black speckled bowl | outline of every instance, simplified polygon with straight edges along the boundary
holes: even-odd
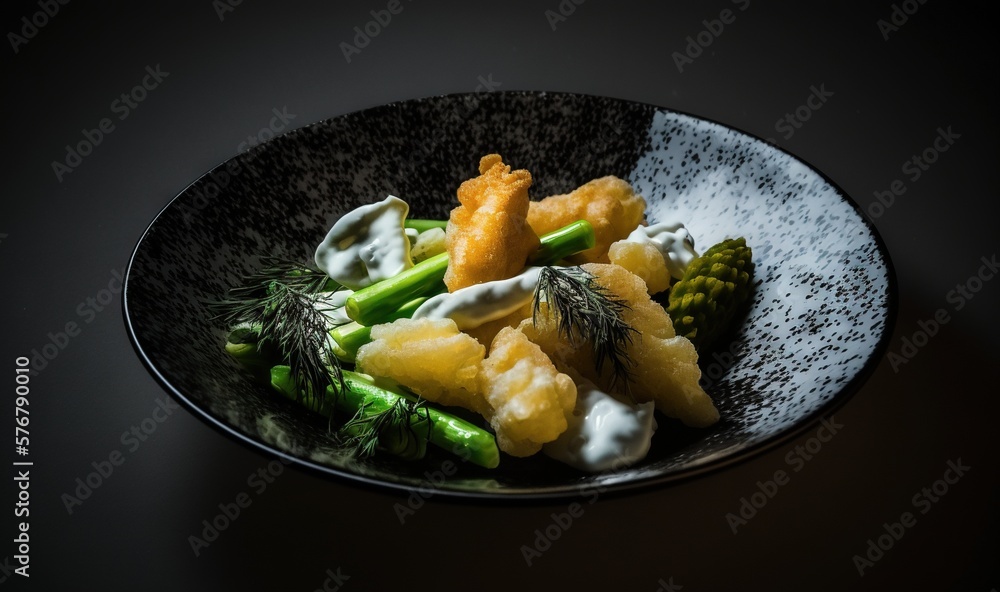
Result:
[[[256,449],[289,456],[294,462],[329,475],[396,489],[433,488],[440,495],[483,499],[533,499],[574,496],[588,490],[617,492],[679,480],[729,465],[789,439],[844,403],[875,367],[886,346],[897,307],[894,277],[886,248],[853,201],[815,169],[771,145],[723,125],[649,105],[598,97],[542,92],[501,92],[445,96],[395,103],[326,120],[285,134],[221,164],[180,193],[155,219],[136,246],[123,290],[126,322],[138,354],[167,391],[210,424]],[[384,457],[361,463],[351,461],[331,445],[325,422],[251,381],[223,352],[226,328],[212,321],[200,301],[219,297],[267,253],[308,261],[333,222],[347,210],[394,193],[411,203],[411,217],[447,218],[459,183],[476,174],[481,155],[499,152],[510,165],[532,171],[534,198],[567,191],[591,179],[611,174],[626,178],[648,200],[648,220],[683,219],[702,249],[728,236],[745,236],[754,251],[759,286],[741,327],[700,359],[706,385],[722,416],[711,429],[693,430],[662,418],[648,459],[633,468],[601,475],[584,475],[541,456],[521,460],[504,456],[498,469],[487,471],[437,454],[415,464]]]

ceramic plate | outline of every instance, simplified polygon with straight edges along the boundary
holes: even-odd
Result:
[[[204,421],[258,450],[286,456],[301,466],[356,483],[400,489],[431,487],[440,495],[493,500],[569,497],[591,488],[617,492],[676,481],[723,467],[794,437],[845,402],[874,369],[886,346],[897,306],[894,277],[885,246],[854,202],[819,171],[766,142],[721,124],[650,105],[602,97],[542,92],[497,92],[443,96],[395,103],[328,119],[277,137],[223,163],[188,186],[163,209],[141,237],[130,262],[124,289],[125,320],[138,355],[165,389]],[[308,261],[334,221],[347,210],[394,194],[411,203],[411,217],[445,219],[456,204],[457,185],[476,174],[481,155],[499,152],[507,163],[533,173],[532,198],[568,191],[593,178],[612,174],[627,179],[646,200],[650,223],[668,218],[684,220],[701,249],[730,236],[745,236],[755,255],[758,283],[751,306],[737,329],[712,351],[701,354],[704,384],[722,415],[718,425],[699,431],[662,418],[648,458],[632,468],[599,475],[582,474],[539,455],[522,460],[503,455],[499,469],[485,470],[435,454],[414,464],[383,457],[355,463],[332,446],[325,419],[313,416],[254,382],[222,352],[227,328],[212,320],[201,301],[220,297],[267,254]]]

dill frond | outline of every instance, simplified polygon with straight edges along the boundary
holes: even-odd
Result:
[[[612,371],[612,387],[621,382],[627,391],[634,361],[629,357],[627,352],[637,331],[623,320],[623,312],[629,308],[627,303],[599,284],[593,275],[579,267],[544,267],[540,273],[533,304],[533,322],[537,322],[541,301],[547,303],[549,314],[554,315],[557,321],[557,332],[575,346],[588,341],[594,352],[597,372],[601,373],[606,363],[610,363]]]
[[[231,326],[241,325],[251,327],[258,335],[258,349],[271,345],[280,353],[283,363],[290,367],[298,393],[313,393],[321,404],[329,385],[336,393],[346,389],[341,366],[330,346],[326,316],[329,307],[321,303],[321,295],[338,286],[322,272],[293,261],[269,257],[264,259],[262,268],[244,277],[242,284],[229,290],[226,298],[208,304],[216,317]]]
[[[382,448],[401,458],[421,458],[425,452],[432,421],[424,400],[413,402],[401,397],[385,410],[369,414],[368,405],[361,405],[353,418],[343,425],[340,432],[342,436],[346,436],[345,444],[353,447],[355,458],[364,459],[374,455],[378,448]],[[427,424],[426,433],[420,434],[414,428],[422,422]]]

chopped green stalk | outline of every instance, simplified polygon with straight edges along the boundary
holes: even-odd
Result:
[[[391,447],[390,452],[416,450],[421,442],[428,441],[480,466],[494,469],[499,463],[499,452],[492,434],[470,423],[442,411],[426,406],[414,396],[388,385],[378,384],[370,376],[350,371],[343,371],[347,389],[335,397],[332,387],[327,387],[327,396],[320,402],[310,395],[302,395],[296,392],[288,367],[279,365],[271,369],[271,385],[289,399],[298,400],[309,409],[329,417],[334,410],[346,414],[354,414],[354,419],[344,426],[346,431],[359,440],[359,444],[371,443],[373,433],[381,447]],[[373,430],[370,418],[390,418]],[[397,409],[403,409],[398,415],[386,415]]]
[[[580,220],[546,234],[540,237],[541,245],[539,249],[528,258],[528,265],[545,266],[551,265],[568,256],[595,247],[596,239],[592,225],[585,220]]]
[[[300,404],[311,411],[318,413],[326,417],[331,417],[333,413],[333,397],[329,396],[330,392],[328,388],[327,396],[321,400],[312,392],[301,393],[297,390],[291,375],[290,367],[286,365],[275,365],[270,370],[270,383],[272,387],[287,398]]]
[[[355,359],[355,355],[345,350],[334,340],[329,343],[332,352],[341,362],[354,363]]]
[[[280,353],[270,341],[260,342],[259,337],[259,329],[248,325],[234,329],[228,336],[225,351],[246,368],[258,379],[268,380],[270,369],[274,362],[281,359]]]
[[[446,289],[443,280],[448,264],[448,253],[441,253],[423,261],[393,277],[354,292],[347,300],[345,308],[349,317],[360,324],[370,326],[384,321],[401,306],[412,299],[435,294]]]
[[[343,360],[353,363],[355,362],[357,351],[361,346],[370,341],[371,328],[356,322],[352,322],[340,326],[331,331],[331,335],[337,347],[335,351],[339,357]]]
[[[227,343],[224,350],[240,362],[247,363],[256,363],[260,357],[258,349],[258,331],[253,328],[248,326],[237,328],[230,332],[227,338]]]
[[[448,264],[448,253],[440,253],[393,277],[354,292],[347,300],[345,308],[349,317],[360,324],[368,326],[384,322],[405,303],[417,297],[430,296],[445,290],[443,280]],[[549,265],[567,256],[595,246],[594,228],[586,221],[580,220],[540,237],[541,246],[529,260],[530,265]]]
[[[296,390],[289,366],[278,365],[271,368],[271,384],[279,392],[291,400],[298,400],[303,406],[328,418],[336,412],[353,418],[342,427],[339,435],[347,437],[348,443],[354,444],[360,457],[370,456],[377,447],[391,454],[409,460],[421,459],[425,455],[430,421],[426,407],[417,408],[411,403],[395,394],[376,387],[362,375],[347,370],[344,379],[348,389],[334,396],[332,387],[327,387],[326,395],[321,402],[310,393],[301,393]]]
[[[352,322],[336,328],[330,332],[336,344],[346,357],[340,358],[353,362],[359,348],[363,345],[371,341],[371,327],[362,325],[356,322]],[[409,301],[387,317],[384,322],[389,322],[402,318],[410,318],[416,309],[427,300],[426,296]]]
[[[432,228],[441,228],[443,231],[447,225],[447,221],[438,220],[416,219],[408,219],[404,221],[404,227],[414,229],[421,233]]]
[[[367,375],[350,371],[351,386],[374,396],[378,393],[383,393],[387,396],[396,396],[415,405],[421,405],[420,410],[426,413],[430,421],[428,438],[430,443],[459,456],[463,459],[486,468],[496,468],[499,464],[499,454],[494,435],[488,431],[442,410],[429,406],[423,406],[424,400],[404,390],[399,386],[374,379]]]

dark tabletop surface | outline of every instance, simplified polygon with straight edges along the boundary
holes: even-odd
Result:
[[[577,589],[582,590],[993,590],[1000,586],[997,570],[1000,487],[996,438],[997,274],[997,116],[988,97],[997,67],[995,24],[984,7],[938,2],[773,3],[756,0],[668,3],[556,1],[491,3],[402,1],[273,3],[201,0],[158,9],[144,4],[40,1],[5,3],[3,188],[0,209],[0,275],[3,279],[4,432],[15,436],[16,358],[48,352],[43,368],[30,378],[30,453],[21,458],[8,438],[2,504],[28,515],[6,521],[0,553],[2,589],[199,590]],[[288,467],[264,479],[270,459],[221,435],[169,399],[134,354],[123,322],[118,279],[142,231],[169,200],[200,174],[254,142],[269,125],[287,129],[386,102],[446,93],[497,90],[569,91],[637,100],[704,116],[772,140],[824,172],[864,208],[885,240],[899,278],[899,313],[887,355],[865,386],[834,416],[838,432],[818,447],[817,430],[736,466],[680,484],[589,504],[530,565],[522,549],[569,509],[567,503],[514,507],[458,505],[432,497],[402,524],[394,508],[404,497],[358,488]],[[250,503],[196,556],[190,540],[243,493]],[[29,578],[16,574],[18,523],[29,523]],[[763,489],[773,495],[736,522],[743,501]],[[18,507],[18,470],[30,470],[29,505]],[[66,151],[89,136],[94,147],[76,161]],[[790,477],[780,485],[769,483],[781,469]]]

